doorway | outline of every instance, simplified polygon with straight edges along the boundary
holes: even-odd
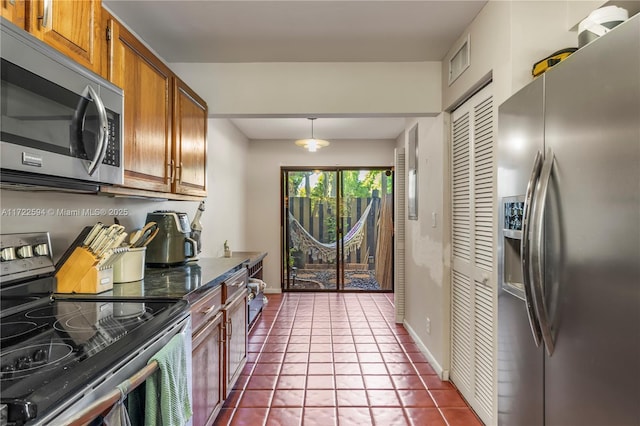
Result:
[[[282,260],[283,291],[371,291],[376,292],[393,291],[393,169],[388,167],[353,168],[282,168]]]

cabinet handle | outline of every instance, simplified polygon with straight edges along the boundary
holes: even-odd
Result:
[[[227,325],[228,335],[228,339],[232,339],[231,338],[233,334],[233,330],[232,325],[233,324],[231,319],[228,319],[227,321],[228,327]]]
[[[44,0],[43,3],[44,4],[43,9],[43,16],[41,17],[42,21],[42,27],[44,27],[45,28],[49,26],[49,23],[51,11],[51,1],[53,0]]]
[[[171,170],[170,177],[170,183],[174,183],[175,182],[176,168],[174,160],[172,159],[170,163]]]
[[[244,281],[240,281],[238,282],[237,282],[233,284],[232,283],[232,287],[239,287],[243,285],[244,283]]]
[[[207,309],[203,311],[202,310],[202,314],[206,315],[212,312],[216,307],[216,305],[213,305]]]

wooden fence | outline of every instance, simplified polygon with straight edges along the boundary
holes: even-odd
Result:
[[[380,215],[381,199],[375,193],[374,197],[349,199],[343,206],[342,217],[345,236],[357,222],[368,205],[372,201],[372,206],[366,221],[363,240],[360,248],[351,252],[345,259],[345,268],[368,269],[374,269],[378,237],[378,229],[377,225]],[[335,199],[328,202],[319,202],[313,203],[311,198],[299,197],[290,197],[289,202],[289,211],[308,232],[317,240],[323,243],[334,242],[338,239],[336,233],[336,210]],[[322,264],[319,260],[314,262],[311,256],[307,255],[305,265]]]

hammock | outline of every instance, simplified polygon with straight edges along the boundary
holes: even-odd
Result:
[[[289,211],[290,235],[291,239],[294,245],[302,251],[310,255],[314,261],[320,260],[327,262],[335,260],[336,256],[336,248],[337,242],[329,243],[323,243],[314,238],[299,222]],[[373,199],[368,205],[357,222],[342,239],[339,243],[344,244],[344,255],[348,256],[352,250],[359,249],[364,237],[364,229],[372,204]]]

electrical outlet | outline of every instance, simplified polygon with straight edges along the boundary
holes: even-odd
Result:
[[[437,224],[437,214],[436,212],[432,212],[432,219],[431,224],[432,228],[436,228]]]
[[[430,319],[428,316],[426,319],[426,330],[427,334],[430,334],[431,330],[431,326]]]

